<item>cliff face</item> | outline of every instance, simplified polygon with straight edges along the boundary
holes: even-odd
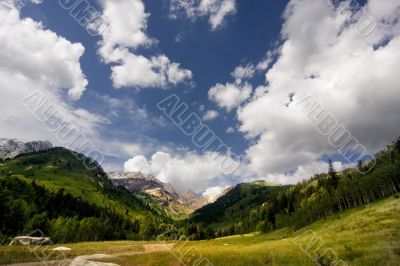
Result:
[[[158,202],[166,206],[171,202],[179,200],[179,195],[173,188],[170,184],[163,183],[152,176],[140,173],[134,172],[126,172],[122,173],[118,172],[113,172],[108,174],[110,179],[114,185],[119,186],[125,187],[128,191],[132,193],[136,193],[141,192],[149,195],[156,199]]]
[[[143,193],[147,195],[163,206],[164,206],[167,212],[175,215],[182,214],[188,214],[205,205],[208,201],[204,198],[199,196],[193,192],[189,191],[182,193],[177,193],[173,186],[170,184],[161,182],[153,176],[135,172],[112,172],[107,174],[114,185],[123,187],[132,193]]]
[[[15,139],[9,139],[1,138],[0,141],[0,159],[14,158],[15,157],[21,154],[29,153],[34,152],[51,149],[53,147],[51,143],[47,141],[37,141],[25,142]]]

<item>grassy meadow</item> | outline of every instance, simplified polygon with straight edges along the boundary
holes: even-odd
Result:
[[[68,258],[73,258],[79,255],[102,254],[114,255],[105,259],[95,261],[111,262],[121,265],[165,266],[178,265],[193,265],[196,260],[201,257],[205,258],[216,266],[293,265],[316,265],[316,260],[321,265],[354,265],[367,266],[400,265],[400,196],[398,194],[390,198],[330,217],[324,221],[319,221],[305,228],[294,232],[289,229],[283,229],[266,234],[253,234],[233,236],[207,241],[178,242],[171,251],[161,251],[153,250],[145,253],[144,245],[154,244],[158,242],[139,242],[129,241],[80,243],[62,245],[73,250],[64,252]],[[39,260],[25,246],[0,246],[0,264],[5,264]],[[43,253],[50,252],[45,250],[53,247],[40,247],[36,253]]]

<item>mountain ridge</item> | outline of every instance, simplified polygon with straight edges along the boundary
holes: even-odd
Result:
[[[197,209],[208,203],[208,199],[200,196],[194,192],[190,190],[180,193],[179,194],[171,184],[162,182],[153,176],[144,174],[139,172],[109,172],[108,177],[114,185],[123,187],[131,193],[134,194],[140,195],[146,199],[162,205],[165,209],[166,213],[171,216],[176,216],[183,217],[188,215]]]
[[[16,157],[19,155],[35,152],[46,150],[53,148],[53,144],[48,141],[32,141],[24,142],[20,140],[16,139],[0,138],[0,159],[11,159]]]

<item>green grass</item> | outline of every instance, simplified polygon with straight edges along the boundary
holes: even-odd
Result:
[[[143,251],[143,244],[148,243],[141,241],[108,241],[104,242],[86,242],[70,244],[65,244],[54,246],[41,246],[37,247],[15,246],[0,246],[0,265],[12,263],[39,261],[38,256],[43,258],[49,255],[49,260],[55,260],[61,258],[56,256],[58,252],[52,252],[51,249],[60,246],[71,248],[71,251],[63,251],[67,258],[74,258],[81,255],[100,254],[108,254],[128,252]]]
[[[216,266],[297,265],[316,265],[299,246],[309,246],[311,233],[315,233],[317,241],[314,247],[309,249],[309,254],[321,254],[325,251],[334,251],[338,258],[349,265],[372,266],[400,265],[400,200],[398,196],[393,197],[362,207],[330,217],[295,232],[286,228],[266,234],[258,233],[226,237],[208,241],[179,242],[172,252],[162,252],[116,257],[102,261],[112,262],[122,265],[144,265],[149,266],[170,265],[180,265],[178,259],[174,255],[186,254],[183,258],[183,262],[190,266],[190,260],[200,255],[208,259]],[[140,250],[144,242],[123,242],[84,243],[64,245],[73,249],[69,255],[102,253],[111,254],[132,250]],[[28,261],[34,257],[23,247],[15,247],[1,246],[0,251],[0,264],[22,261]],[[322,245],[318,252],[316,247]]]
[[[121,192],[111,192],[115,189],[100,167],[95,167],[91,170],[86,169],[82,161],[78,160],[71,151],[61,148],[55,148],[50,150],[31,154],[23,155],[0,164],[0,179],[10,176],[15,176],[27,182],[35,181],[38,185],[44,186],[48,190],[55,192],[62,189],[75,197],[79,197],[88,202],[95,204],[100,207],[113,209],[123,215],[128,211],[131,217],[142,218],[146,215],[150,215],[149,210],[145,209],[137,200],[127,193]]]

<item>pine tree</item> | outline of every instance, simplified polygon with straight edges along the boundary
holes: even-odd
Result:
[[[330,177],[330,181],[329,183],[332,188],[335,189],[338,187],[339,183],[339,178],[335,169],[334,168],[332,161],[333,160],[329,160],[329,169],[328,173]]]

